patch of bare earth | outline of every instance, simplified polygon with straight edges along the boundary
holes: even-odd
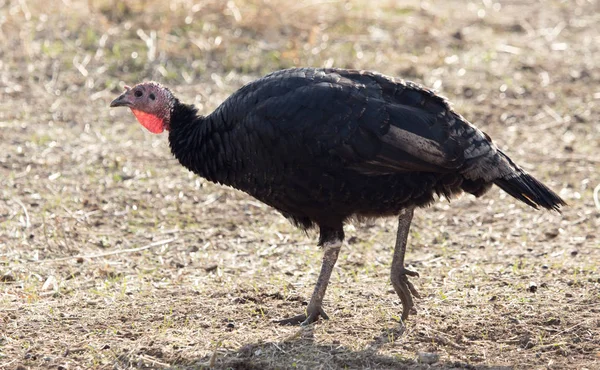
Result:
[[[595,1],[477,2],[315,2],[282,0],[190,1],[118,1],[58,2],[0,1],[0,368],[225,368],[244,369],[317,368],[480,368],[600,368],[600,210],[593,193],[600,183],[600,72],[599,2]],[[423,83],[449,97],[459,112],[486,131],[518,163],[561,194],[570,205],[560,214],[532,211],[496,189],[478,200],[467,195],[450,203],[442,201],[415,214],[407,260],[422,276],[413,281],[423,296],[402,333],[397,320],[402,307],[388,280],[395,230],[395,219],[377,219],[347,227],[347,239],[324,303],[330,318],[304,329],[278,326],[271,322],[303,311],[319,271],[321,254],[314,233],[305,236],[276,212],[242,193],[212,184],[188,173],[171,158],[165,137],[146,134],[128,112],[108,110],[108,102],[127,84],[152,78],[169,84],[178,96],[208,112],[244,83],[268,71],[295,65],[332,66],[371,69]],[[416,360],[419,352],[437,353],[440,360],[431,366]]]

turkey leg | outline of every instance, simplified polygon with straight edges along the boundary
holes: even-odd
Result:
[[[409,281],[407,276],[419,276],[417,272],[406,269],[404,265],[404,260],[408,235],[411,222],[413,217],[414,207],[410,207],[401,211],[398,218],[398,225],[397,236],[391,269],[391,278],[392,284],[397,294],[401,300],[403,308],[402,317],[402,322],[408,318],[410,312],[414,305],[412,296],[421,298],[412,283]]]
[[[340,239],[336,240],[323,242],[324,254],[320,273],[310,301],[306,310],[306,314],[297,315],[291,318],[278,321],[277,322],[282,325],[296,325],[301,323],[301,326],[305,326],[309,325],[317,320],[319,316],[325,319],[329,319],[327,315],[322,308],[322,303],[330,278],[333,269],[337,260],[342,243]]]

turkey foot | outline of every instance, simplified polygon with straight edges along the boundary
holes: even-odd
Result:
[[[326,320],[330,319],[321,307],[313,309],[307,309],[307,314],[302,314],[286,319],[275,321],[281,325],[296,325],[300,324],[302,326],[307,326],[317,321],[319,316]]]
[[[405,268],[404,264],[404,260],[409,230],[414,211],[414,206],[401,211],[398,218],[398,228],[396,242],[391,269],[391,281],[395,291],[401,300],[403,306],[402,321],[406,320],[413,309],[414,303],[412,297],[421,298],[419,294],[412,283],[408,280],[408,276],[419,277],[418,273]]]
[[[395,274],[393,271],[391,278],[393,286],[402,303],[403,308],[402,319],[404,322],[408,317],[410,313],[415,313],[414,304],[412,297],[421,298],[421,297],[412,283],[408,280],[408,276],[419,277],[419,273],[407,269],[403,265]]]
[[[291,318],[281,320],[276,322],[282,325],[295,325],[299,324],[303,326],[309,325],[318,320],[319,316],[325,319],[330,319],[322,308],[322,303],[330,278],[333,269],[338,257],[343,238],[343,230],[330,230],[321,228],[321,240],[319,244],[323,246],[324,252],[321,270],[310,301],[306,310],[306,314],[297,315]]]

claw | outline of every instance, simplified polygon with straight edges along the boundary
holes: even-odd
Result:
[[[403,321],[407,320],[409,314],[414,312],[414,308],[413,296],[417,298],[422,298],[412,283],[408,279],[407,275],[410,276],[414,276],[418,277],[420,275],[418,273],[407,269],[403,267],[399,273],[392,280],[393,285],[398,295],[401,300],[403,308],[402,317],[401,315]]]
[[[407,279],[406,278],[406,283],[408,287],[408,288],[414,297],[421,299],[422,298],[412,283]]]
[[[274,322],[284,326],[289,325],[295,326],[296,325],[303,323],[306,319],[307,318],[305,314],[301,314],[290,318],[279,320],[274,321]]]
[[[300,324],[300,326],[307,326],[317,321],[319,317],[321,317],[326,320],[330,319],[321,307],[313,309],[307,309],[308,316],[305,314],[301,314],[290,318],[274,321],[281,325],[296,325]]]
[[[399,273],[401,275],[406,275],[414,277],[420,277],[419,273],[418,272],[407,269],[404,267],[403,266]]]

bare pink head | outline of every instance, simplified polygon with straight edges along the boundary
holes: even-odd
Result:
[[[157,134],[170,129],[170,118],[175,99],[169,89],[156,82],[144,82],[131,87],[125,86],[126,91],[117,98],[111,102],[110,107],[115,107],[124,106],[129,107],[140,123],[151,132]]]

